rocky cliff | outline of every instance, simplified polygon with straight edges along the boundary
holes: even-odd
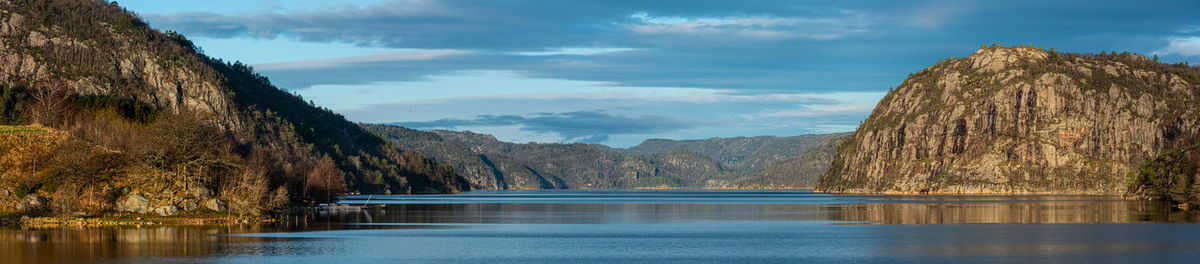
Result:
[[[948,59],[912,75],[882,99],[870,116],[839,148],[829,170],[819,181],[818,189],[835,192],[1021,193],[1040,192],[1067,193],[1120,193],[1125,190],[1129,172],[1146,160],[1166,151],[1195,144],[1200,127],[1200,69],[1182,64],[1168,65],[1140,55],[1126,53],[1074,54],[1025,46],[1019,47],[983,47],[967,58]]]
[[[232,180],[247,180],[256,185],[270,186],[268,191],[243,191],[249,193],[290,193],[293,199],[317,198],[312,192],[321,191],[322,200],[341,192],[392,193],[429,193],[456,192],[468,188],[449,167],[438,165],[418,153],[401,150],[330,111],[314,105],[275,86],[248,65],[209,58],[181,34],[153,30],[133,13],[106,1],[50,0],[20,1],[0,0],[0,93],[0,125],[22,125],[38,123],[93,145],[120,153],[121,164],[91,164],[113,174],[92,191],[106,194],[105,202],[111,206],[120,197],[143,196],[155,201],[180,206],[185,202],[170,194],[182,194],[190,191],[164,186],[204,187],[203,193],[216,194],[223,188],[234,191]],[[32,160],[0,165],[20,169],[12,173],[29,177],[4,177],[0,189],[25,189],[48,197],[53,192],[68,193],[55,175],[81,171],[45,167],[45,162]],[[180,145],[180,152],[147,146],[150,137],[169,143],[203,144],[212,150],[212,156],[199,157],[188,145]],[[157,185],[138,185],[134,175],[164,181]],[[208,144],[196,140],[198,135],[215,135]],[[195,116],[201,123],[182,122]],[[226,175],[255,175],[240,178]],[[247,200],[246,206],[260,206]],[[64,207],[65,212],[78,209]]]

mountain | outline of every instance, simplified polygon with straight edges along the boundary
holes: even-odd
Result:
[[[849,133],[843,133],[827,137],[814,147],[799,156],[780,162],[772,164],[760,170],[754,176],[737,180],[735,184],[743,188],[754,189],[810,188],[815,186],[820,176],[827,171],[838,146],[845,140]]]
[[[762,137],[676,141],[655,139],[629,149],[618,149],[596,144],[551,144],[535,143],[523,144],[503,142],[490,135],[467,132],[458,132],[441,130],[423,131],[396,126],[364,124],[364,127],[390,140],[399,147],[414,150],[431,157],[440,163],[449,164],[477,189],[567,189],[664,188],[740,188],[736,180],[752,176],[757,171],[755,163],[774,163],[801,155],[832,135],[808,135],[792,137]]]
[[[1063,53],[1026,46],[1004,47],[984,47],[966,58],[948,59],[912,75],[883,98],[869,117],[838,149],[828,172],[820,178],[817,189],[836,192],[971,193],[1065,193],[1118,194],[1142,184],[1136,171],[1154,157],[1195,146],[1200,126],[1200,68],[1183,63],[1170,65],[1140,55],[1125,53],[1078,54]],[[1146,182],[1158,181],[1151,172]]]
[[[78,146],[82,149],[99,149],[116,156],[108,163],[87,162],[86,151],[50,151],[43,153],[20,153],[15,150],[37,146],[20,145],[0,150],[14,158],[1,165],[0,211],[12,211],[21,205],[48,204],[42,210],[58,213],[92,213],[118,210],[165,213],[196,208],[199,203],[228,203],[231,210],[253,213],[299,199],[327,200],[342,192],[389,193],[444,193],[468,189],[464,181],[450,169],[414,152],[401,150],[342,117],[271,85],[267,77],[255,73],[249,65],[209,58],[181,34],[156,31],[114,2],[65,0],[24,1],[0,0],[0,115],[0,125],[36,125],[31,128],[12,129],[12,134],[41,133],[29,131],[50,131],[57,140],[27,142],[67,142],[53,147]]]
[[[754,173],[772,164],[786,160],[803,154],[822,143],[826,139],[832,134],[811,134],[788,137],[763,136],[753,137],[713,138],[701,140],[680,140],[650,139],[628,149],[628,153],[640,155],[653,155],[679,149],[689,150],[713,158],[728,168],[734,170]]]

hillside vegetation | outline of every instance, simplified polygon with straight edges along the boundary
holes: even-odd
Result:
[[[208,209],[253,214],[279,207],[288,200],[326,201],[344,192],[385,193],[436,193],[464,191],[469,187],[448,166],[440,165],[418,153],[401,150],[330,111],[271,85],[267,77],[255,73],[249,65],[209,58],[181,34],[156,31],[114,2],[66,0],[1,0],[0,13],[0,125],[19,125],[3,135],[20,139],[5,143],[4,178],[0,180],[0,201],[18,205],[0,208],[7,212],[66,214],[122,211],[168,215],[183,211]],[[23,153],[23,149],[40,149],[36,154]],[[35,128],[46,132],[23,131]]]

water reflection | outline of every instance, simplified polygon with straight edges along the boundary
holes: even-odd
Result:
[[[974,223],[1128,223],[1151,222],[1199,222],[1198,214],[1171,209],[1167,203],[1150,201],[1129,201],[1113,196],[846,196],[799,192],[703,192],[687,191],[646,193],[642,192],[588,192],[601,198],[578,197],[577,193],[529,193],[450,196],[374,196],[373,203],[387,205],[332,217],[332,222],[366,223],[541,223],[545,224],[660,223],[699,221],[833,221],[854,224],[951,224]],[[347,204],[362,204],[365,199],[347,200]]]
[[[135,257],[193,257],[210,255],[224,250],[234,243],[277,240],[273,238],[239,237],[218,236],[222,234],[259,232],[265,230],[257,225],[244,225],[242,226],[196,227],[139,227],[71,228],[7,229],[0,229],[0,253],[5,263],[67,263],[94,260]]]
[[[1028,256],[1090,252],[1126,252],[1199,251],[1200,247],[1184,236],[1169,244],[1158,238],[1187,233],[1191,225],[1116,225],[1130,223],[1165,223],[1200,222],[1198,214],[1171,209],[1166,203],[1126,200],[1108,196],[879,196],[818,194],[809,192],[709,191],[582,191],[522,191],[420,196],[371,196],[373,206],[357,210],[309,211],[285,215],[279,223],[231,226],[0,229],[0,263],[129,261],[146,262],[209,260],[252,262],[316,261],[322,258],[417,256],[434,260],[478,262],[494,254],[516,254],[508,257],[535,257],[539,254],[576,257],[558,260],[602,259],[606,257],[636,258],[627,247],[669,246],[676,251],[664,251],[646,256],[668,257],[686,248],[691,256],[700,257],[709,246],[729,257],[763,257],[767,260],[794,260],[818,249],[834,259],[883,255],[928,256]],[[371,253],[362,253],[363,247],[385,247]],[[351,196],[347,203],[360,204],[366,200]],[[986,225],[931,225],[927,224],[990,224]],[[587,247],[572,247],[570,243],[584,243]],[[1090,237],[1103,232],[1103,239]],[[1085,225],[1042,225],[1066,223]],[[613,249],[598,252],[596,247]],[[718,261],[712,257],[697,260]],[[540,248],[559,248],[550,252]],[[861,258],[866,261],[887,259]]]
[[[975,202],[917,203],[852,204],[826,207],[822,209],[831,213],[830,219],[841,221],[886,224],[945,224],[968,223],[1126,223],[1149,222],[1195,222],[1200,219],[1188,212],[1171,210],[1168,204],[1159,202],[1111,200],[1080,201],[1068,200],[1034,200],[1028,201]]]

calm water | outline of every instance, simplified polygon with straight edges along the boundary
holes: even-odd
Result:
[[[1160,203],[1132,201],[1103,196],[869,196],[820,194],[803,191],[513,191],[421,196],[370,196],[370,204],[387,204],[359,211],[301,214],[277,224],[224,227],[145,227],[74,229],[0,229],[0,263],[51,262],[395,263],[400,262],[470,263],[512,262],[541,263],[726,263],[855,262],[1128,262],[1151,263],[1200,261],[1200,219],[1194,214],[1170,210]],[[365,204],[367,197],[351,196],[347,203]]]

